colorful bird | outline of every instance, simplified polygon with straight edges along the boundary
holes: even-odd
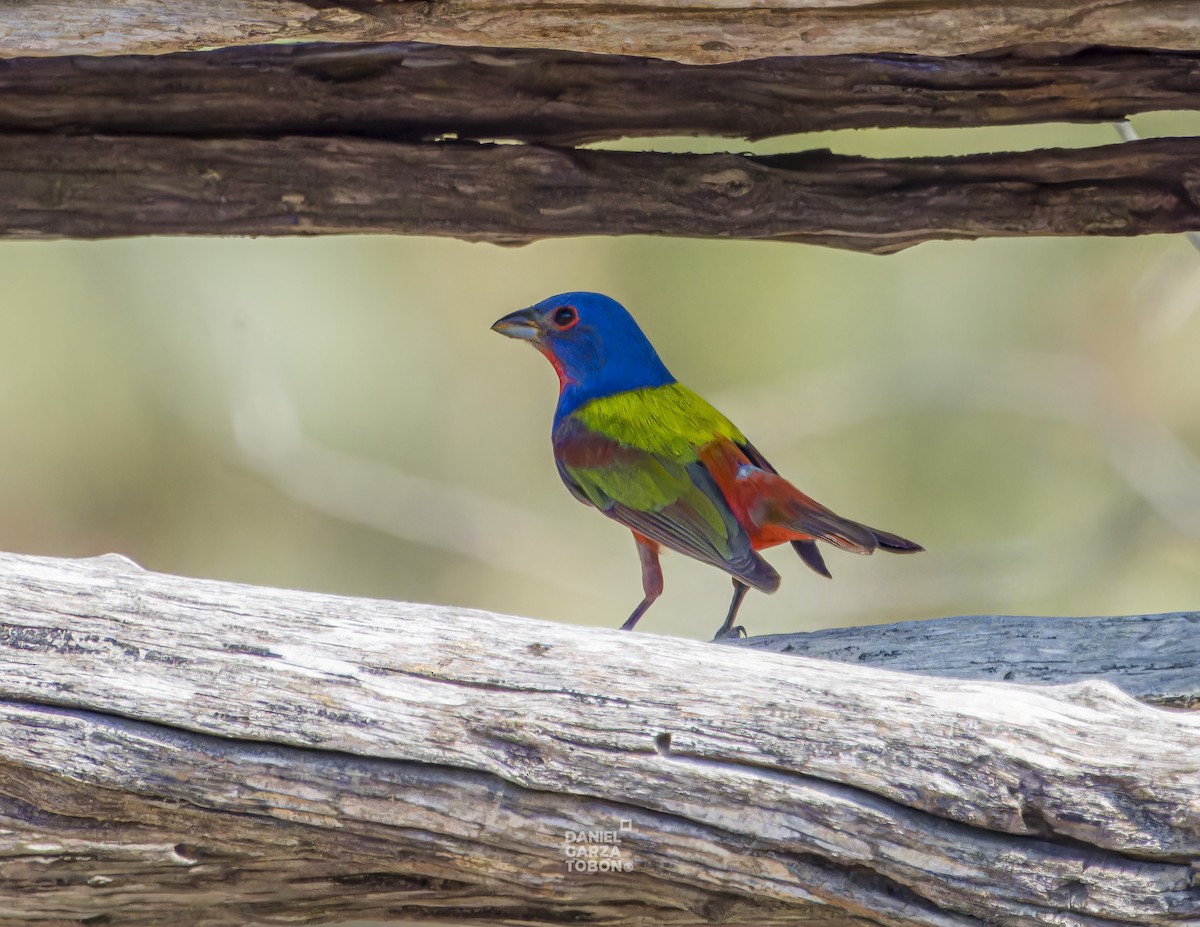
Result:
[[[781,577],[757,551],[789,541],[809,568],[829,578],[817,539],[862,555],[878,549],[901,554],[924,549],[904,538],[840,517],[786,482],[735,426],[705,400],[675,380],[629,313],[616,301],[598,293],[574,292],[558,295],[499,319],[491,328],[500,334],[529,342],[550,360],[560,380],[560,394],[553,422],[552,443],[559,474],[573,496],[632,530],[641,563],[644,598],[621,627],[631,630],[664,588],[658,553],[663,546],[722,569],[733,577],[734,592],[728,615],[713,640],[745,632],[733,625],[743,598],[751,587],[773,594]]]

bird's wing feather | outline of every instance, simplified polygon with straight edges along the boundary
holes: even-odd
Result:
[[[634,531],[669,548],[718,567],[747,584],[772,592],[779,584],[778,574],[753,550],[749,537],[737,522],[711,475],[699,461],[675,460],[608,437],[571,416],[560,422],[554,433],[554,452],[561,478],[573,494]]]

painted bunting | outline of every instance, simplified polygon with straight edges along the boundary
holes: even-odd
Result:
[[[788,484],[734,425],[705,400],[675,380],[629,313],[615,300],[597,293],[575,292],[558,295],[498,319],[492,330],[530,343],[549,359],[560,379],[560,393],[552,429],[553,451],[559,474],[573,496],[632,530],[641,563],[644,598],[621,627],[631,630],[664,588],[658,553],[663,546],[722,569],[733,577],[734,593],[726,618],[713,640],[743,632],[733,624],[743,599],[750,587],[772,594],[780,584],[780,575],[757,551],[788,542],[811,570],[830,577],[816,540],[863,555],[879,549],[899,553],[922,551],[922,546],[898,536],[839,516]]]

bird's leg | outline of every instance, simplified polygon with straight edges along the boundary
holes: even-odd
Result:
[[[735,627],[733,623],[743,600],[750,587],[736,579],[733,580],[734,592],[726,619],[715,635],[712,641],[718,641],[728,637],[736,638],[745,635],[745,628],[739,625]]]
[[[663,576],[659,560],[659,548],[657,543],[634,533],[642,570],[642,580],[645,597],[622,626],[620,630],[631,630],[649,607],[661,594],[663,587]]]

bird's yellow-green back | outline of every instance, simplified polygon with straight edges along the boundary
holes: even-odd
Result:
[[[696,450],[719,438],[727,438],[744,445],[746,439],[733,423],[704,399],[677,381],[661,386],[631,390],[591,400],[575,411],[574,417],[590,429],[622,444],[638,448],[673,461],[687,463],[697,459]]]

